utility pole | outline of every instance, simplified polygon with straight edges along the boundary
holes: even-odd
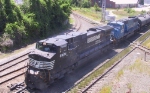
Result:
[[[105,22],[106,10],[106,0],[101,0],[102,4],[102,17],[101,21],[104,22]]]

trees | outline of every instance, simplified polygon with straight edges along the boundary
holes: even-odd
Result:
[[[94,8],[96,12],[98,11],[102,11],[101,10],[97,3],[95,3]]]
[[[91,1],[89,0],[69,0],[73,6],[81,7],[86,8],[90,8],[91,6]]]
[[[53,29],[63,26],[63,22],[67,19],[68,19],[69,16],[71,12],[71,8],[69,2],[66,0],[29,0],[30,4],[30,10],[29,8],[30,13],[33,13],[35,15],[34,20],[38,22],[39,25],[38,26],[40,30],[40,33],[42,37],[46,36],[50,31],[53,33],[54,33],[52,29]]]
[[[16,5],[14,1],[15,0],[0,0],[0,32],[3,34],[7,34],[7,38],[9,37],[12,41],[13,39],[13,44],[18,45],[22,43],[24,43],[25,40],[29,40],[31,37],[32,39],[37,38],[44,37],[52,33],[55,33],[54,30],[55,29],[63,26],[64,21],[67,20],[71,12],[70,0],[24,0],[24,3],[21,5]],[[6,41],[4,40],[0,40],[0,44],[1,44]],[[0,36],[3,37],[3,35]]]

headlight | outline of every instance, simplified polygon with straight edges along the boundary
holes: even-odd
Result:
[[[29,70],[29,73],[33,75],[38,75],[39,73],[39,71]]]

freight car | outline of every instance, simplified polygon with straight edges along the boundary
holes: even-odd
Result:
[[[124,19],[108,23],[106,26],[101,26],[93,28],[91,28],[86,32],[72,32],[43,40],[40,41],[36,43],[36,49],[32,50],[30,54],[29,55],[29,62],[25,77],[25,82],[29,88],[35,89],[42,89],[46,87],[50,84],[56,79],[63,78],[64,74],[68,73],[84,62],[86,62],[94,57],[96,57],[100,54],[108,50],[111,46],[112,42],[118,41],[117,42],[117,43],[124,39],[125,39],[131,36],[140,29],[144,27],[146,25],[150,23],[149,18],[150,20],[150,15],[146,15],[146,18],[142,18],[142,16],[138,17],[131,17]]]
[[[147,15],[142,15],[138,16],[138,21],[140,25],[140,29],[141,28],[149,24],[150,22],[150,14],[145,14]]]

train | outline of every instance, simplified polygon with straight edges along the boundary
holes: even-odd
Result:
[[[38,41],[36,44],[36,48],[32,50],[28,56],[29,60],[26,73],[25,74],[25,82],[28,88],[33,89],[44,89],[56,80],[61,78],[65,76],[64,75],[69,73],[82,64],[82,62],[88,62],[89,59],[95,58],[102,54],[104,52],[108,51],[114,43],[118,43],[132,36],[137,32],[144,28],[146,26],[150,24],[150,14],[145,14],[147,15],[142,15],[138,16],[130,17],[115,21],[111,22],[108,22],[107,25],[103,26],[99,26],[91,28],[84,32],[76,32],[74,31],[53,37]]]

